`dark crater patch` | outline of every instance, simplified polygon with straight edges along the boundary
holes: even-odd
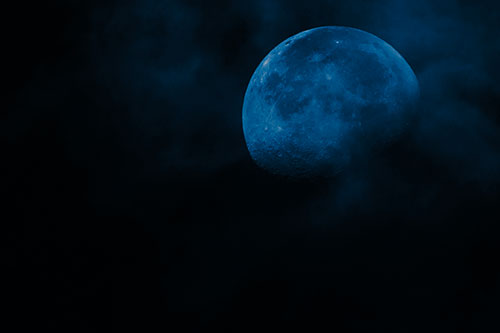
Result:
[[[301,91],[295,89],[290,92],[282,94],[278,100],[276,104],[277,111],[279,115],[282,119],[287,120],[294,114],[305,112],[304,111],[308,104],[309,105],[312,99],[311,95],[301,95]]]
[[[277,96],[278,90],[275,88],[278,87],[283,81],[284,83],[283,77],[276,72],[271,72],[273,73],[269,74],[265,82],[261,87],[261,92],[263,93],[265,101],[269,104],[273,104],[279,96]]]

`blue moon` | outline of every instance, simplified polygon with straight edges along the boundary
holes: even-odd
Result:
[[[296,177],[321,176],[332,176],[356,162],[360,162],[368,156],[392,142],[407,129],[414,113],[419,96],[419,86],[416,76],[406,61],[396,50],[383,40],[369,33],[354,28],[330,26],[305,31],[289,38],[273,49],[262,61],[252,76],[244,98],[242,117],[244,137],[251,156],[257,165],[275,174]]]

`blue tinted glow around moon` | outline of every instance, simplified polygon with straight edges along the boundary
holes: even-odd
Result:
[[[271,51],[260,64],[253,75],[246,91],[242,115],[244,135],[250,154],[258,165],[273,173],[291,176],[332,175],[343,169],[353,161],[387,144],[404,131],[413,112],[419,93],[418,83],[414,73],[402,56],[387,43],[373,35],[357,29],[342,27],[322,27],[300,33],[286,40]]]

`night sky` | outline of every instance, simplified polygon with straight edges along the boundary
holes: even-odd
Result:
[[[13,324],[20,332],[29,329],[69,332],[265,332],[500,332],[500,6],[497,1],[461,0],[382,1],[188,0],[98,1],[68,0],[17,4],[1,13],[3,79],[1,137],[6,147],[2,151],[3,229],[2,276],[7,278],[0,298],[8,308],[1,325]],[[390,147],[330,179],[296,180],[269,174],[255,165],[246,149],[240,116],[246,87],[254,70],[269,51],[288,37],[307,29],[327,25],[349,26],[367,31],[387,41],[404,56],[419,78],[421,97],[418,113],[408,132]]]

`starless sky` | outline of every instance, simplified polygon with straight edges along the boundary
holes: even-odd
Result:
[[[4,178],[6,242],[5,262],[7,316],[20,328],[66,332],[127,331],[222,332],[288,331],[387,332],[497,332],[499,328],[500,164],[499,4],[495,1],[395,1],[295,1],[273,0],[240,1],[218,0],[72,1],[14,5],[13,9],[2,11],[2,53],[5,58],[2,130]],[[252,73],[267,53],[284,39],[304,30],[324,25],[341,25],[363,29],[387,41],[404,56],[418,77],[422,94],[418,116],[407,134],[387,150],[332,179],[307,182],[272,176],[259,169],[250,158],[242,134],[241,111],[244,94]]]

